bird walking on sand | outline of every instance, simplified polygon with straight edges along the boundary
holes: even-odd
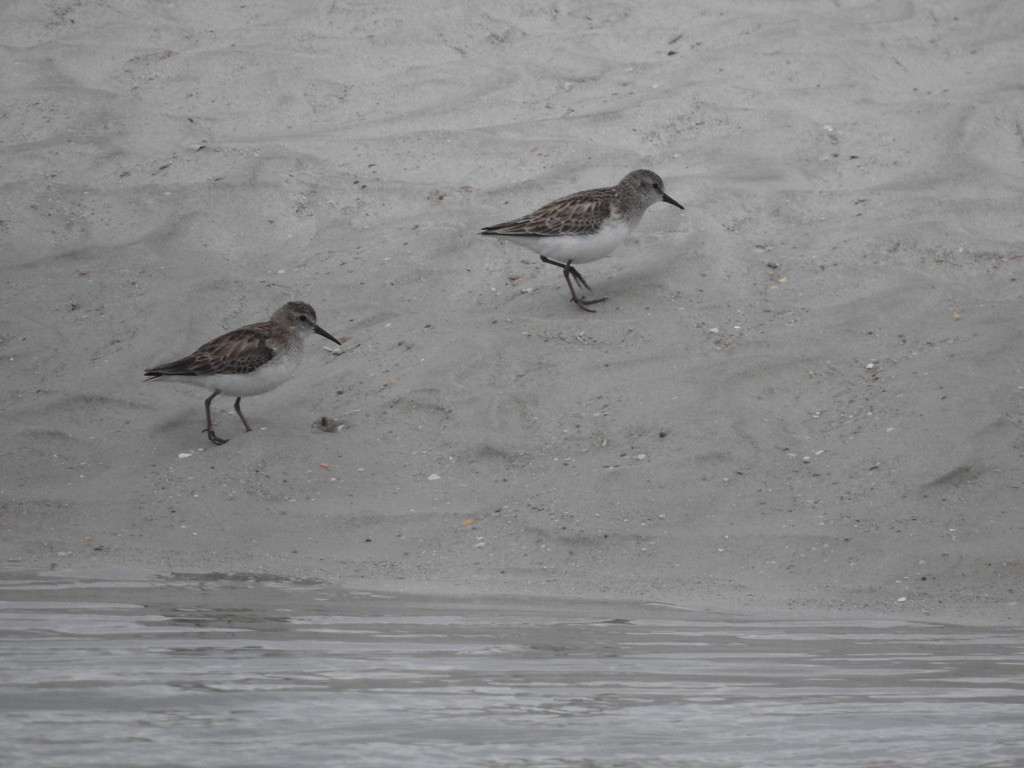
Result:
[[[160,380],[186,383],[212,390],[213,394],[205,400],[207,426],[205,430],[210,441],[216,445],[223,445],[228,440],[218,437],[214,432],[210,408],[213,400],[219,393],[235,397],[234,409],[248,432],[252,430],[240,408],[241,398],[265,393],[288,381],[297,369],[302,357],[305,336],[312,331],[341,346],[341,342],[317,325],[315,310],[305,302],[292,301],[277,309],[268,321],[247,325],[224,334],[204,344],[191,354],[179,360],[153,367],[145,371],[148,381]]]
[[[522,217],[500,224],[484,227],[479,234],[502,237],[539,254],[541,261],[561,268],[574,303],[583,310],[593,312],[588,305],[607,300],[603,298],[584,300],[577,295],[573,280],[580,288],[591,289],[574,265],[598,260],[608,255],[625,240],[638,224],[648,208],[656,202],[665,202],[684,210],[684,207],[665,193],[662,179],[651,170],[636,170],[629,173],[616,186],[582,191],[557,199]]]

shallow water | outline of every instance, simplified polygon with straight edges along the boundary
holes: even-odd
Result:
[[[131,581],[0,573],[0,734],[4,766],[582,766],[1024,766],[1024,632],[887,622],[757,620],[619,603],[539,600],[459,599],[344,591],[325,585],[214,575]]]

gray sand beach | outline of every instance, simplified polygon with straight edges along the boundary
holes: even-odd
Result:
[[[990,625],[1024,625],[1024,336],[1021,332],[1024,242],[1024,9],[1019,2],[876,0],[545,3],[129,2],[25,1],[0,3],[0,240],[4,265],[0,324],[0,560],[6,570],[258,574],[433,594],[598,597],[749,614],[878,616]],[[686,210],[655,204],[622,248],[583,270],[594,291],[610,298],[589,315],[571,304],[561,273],[527,251],[476,233],[575,190],[612,185],[633,168],[652,168]],[[226,396],[214,402],[220,448],[202,434],[204,390],[143,381],[143,369],[184,355],[225,330],[262,320],[287,300],[308,301],[341,348],[311,336],[298,375],[276,391],[243,401],[253,432],[245,434]]]

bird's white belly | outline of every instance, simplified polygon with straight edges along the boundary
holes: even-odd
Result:
[[[574,264],[586,263],[603,258],[623,243],[633,229],[624,221],[607,222],[597,233],[590,235],[566,235],[546,237],[509,237],[510,240],[548,258],[561,262],[570,261]]]
[[[285,354],[250,373],[238,374],[219,374],[188,376],[173,375],[161,377],[162,381],[183,383],[201,387],[211,390],[219,390],[222,394],[234,397],[247,397],[262,394],[278,387],[290,379],[298,367],[301,358],[301,354]]]
[[[250,373],[242,374],[217,374],[207,377],[206,387],[213,389],[218,389],[224,394],[235,397],[246,397],[265,393],[280,386],[292,377],[298,366],[298,359],[283,359],[276,365],[272,362]]]

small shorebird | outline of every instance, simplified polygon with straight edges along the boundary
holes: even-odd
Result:
[[[305,336],[312,331],[341,346],[341,342],[317,325],[315,310],[305,302],[291,301],[276,310],[269,321],[247,325],[224,334],[204,344],[191,354],[179,360],[153,367],[145,371],[148,381],[160,380],[186,383],[213,390],[213,394],[205,400],[207,427],[205,431],[213,444],[221,445],[228,441],[215,435],[210,409],[212,400],[220,393],[236,397],[234,408],[248,433],[251,429],[240,408],[241,398],[268,392],[290,379],[297,369],[302,356]]]
[[[582,191],[557,199],[522,217],[500,224],[484,227],[479,234],[502,237],[539,254],[541,261],[561,268],[574,303],[582,309],[593,312],[588,305],[600,302],[607,298],[584,300],[577,296],[573,280],[582,288],[591,289],[573,264],[592,262],[605,257],[621,244],[639,223],[648,207],[660,201],[685,209],[665,193],[662,179],[651,170],[635,170],[626,175],[616,186]]]

